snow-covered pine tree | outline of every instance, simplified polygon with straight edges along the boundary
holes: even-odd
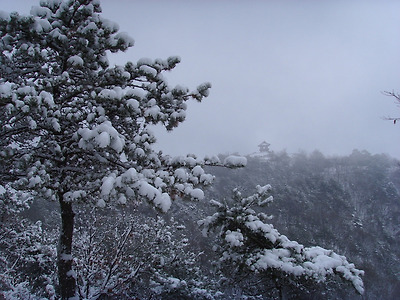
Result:
[[[155,138],[148,126],[161,123],[169,131],[185,120],[186,100],[193,99],[200,101],[209,94],[210,83],[201,84],[193,93],[183,86],[169,87],[162,74],[171,70],[181,61],[177,56],[163,60],[140,59],[137,63],[128,62],[123,66],[110,66],[106,54],[125,50],[133,45],[133,40],[126,34],[118,32],[118,25],[102,17],[99,0],[42,0],[39,7],[32,7],[30,16],[21,16],[17,13],[0,13],[0,183],[3,189],[10,187],[59,202],[62,220],[58,252],[59,296],[64,299],[76,296],[76,277],[73,270],[72,245],[74,218],[73,206],[81,202],[89,203],[101,207],[146,199],[162,211],[168,211],[172,202],[171,193],[200,199],[205,195],[197,186],[210,184],[214,176],[206,174],[202,168],[203,164],[215,164],[215,160],[200,160],[193,156],[171,158],[153,149]]]
[[[332,251],[317,246],[311,247],[306,247],[295,241],[291,241],[286,236],[281,234],[268,222],[272,217],[261,211],[260,207],[267,205],[273,201],[270,185],[256,187],[256,193],[245,198],[237,189],[233,190],[233,199],[224,203],[211,199],[211,204],[217,208],[217,212],[198,222],[203,229],[203,234],[207,235],[210,231],[216,231],[219,243],[214,248],[220,255],[219,263],[222,270],[227,264],[231,267],[229,276],[234,277],[232,267],[239,273],[269,274],[282,300],[285,281],[300,287],[302,280],[314,282],[324,282],[328,277],[336,274],[351,283],[358,293],[363,294],[364,288],[362,279],[363,271],[356,268],[354,264],[348,262],[347,258]]]

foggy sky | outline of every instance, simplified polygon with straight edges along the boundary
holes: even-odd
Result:
[[[400,117],[400,109],[391,98],[383,95],[383,91],[400,91],[400,1],[235,1],[221,0],[217,1],[183,0],[170,1],[102,0],[103,16],[119,23],[121,31],[128,32],[135,40],[135,46],[123,55],[110,56],[110,61],[119,64],[145,57],[154,58],[166,58],[173,55],[181,56],[182,61],[175,70],[166,75],[170,85],[181,84],[193,89],[202,82],[210,81],[213,86],[208,97],[201,104],[189,102],[186,121],[171,133],[167,133],[161,128],[155,129],[158,140],[157,147],[172,155],[191,153],[200,155],[237,152],[241,154],[248,154],[257,151],[257,145],[265,140],[271,144],[271,149],[275,151],[286,150],[291,153],[303,150],[310,152],[317,149],[328,155],[349,155],[353,149],[366,150],[374,154],[384,152],[400,159],[400,126],[381,118],[387,116]],[[0,0],[0,10],[28,13],[31,5],[37,5],[40,1],[16,0]]]

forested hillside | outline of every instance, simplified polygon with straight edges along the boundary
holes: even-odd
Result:
[[[220,169],[212,170],[216,176],[216,182],[209,194],[217,198],[226,197],[235,186],[240,186],[241,190],[248,191],[258,184],[268,183],[272,185],[274,201],[266,210],[275,217],[271,221],[280,232],[306,245],[319,245],[328,249],[332,249],[346,257],[364,271],[365,294],[363,299],[398,299],[400,292],[400,168],[399,161],[384,155],[372,155],[365,151],[354,150],[351,155],[343,157],[326,157],[317,151],[310,154],[300,153],[289,155],[285,152],[275,153],[271,152],[263,156],[248,157],[248,164],[246,168],[230,171]],[[332,297],[351,299],[355,298],[333,284]]]
[[[343,157],[325,157],[321,152],[288,154],[284,152],[247,157],[247,167],[233,170],[219,167],[211,167],[207,170],[216,176],[214,185],[205,191],[205,200],[195,202],[175,197],[175,204],[168,213],[160,213],[147,203],[132,206],[127,210],[107,210],[82,207],[78,210],[74,254],[74,261],[80,298],[85,299],[117,299],[135,297],[142,299],[395,299],[399,296],[400,272],[400,166],[398,161],[384,155],[372,155],[367,152],[355,150],[351,155]],[[214,213],[216,209],[208,203],[213,199],[228,203],[232,201],[232,190],[236,188],[243,194],[251,194],[257,185],[271,184],[274,201],[267,206],[259,209],[274,216],[270,221],[280,233],[307,246],[320,246],[344,256],[358,268],[365,271],[364,279],[365,295],[359,295],[349,283],[337,276],[331,276],[326,281],[317,283],[313,280],[298,279],[272,271],[254,273],[243,270],[233,264],[220,264],[220,259],[215,252],[218,241],[217,234],[204,237],[196,222]],[[1,265],[4,270],[0,284],[6,299],[23,299],[27,297],[45,297],[51,300],[57,287],[55,266],[59,214],[57,204],[40,199],[31,204],[31,209],[20,208],[20,212],[11,218],[3,212],[2,218]]]

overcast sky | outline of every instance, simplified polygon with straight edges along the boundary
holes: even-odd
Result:
[[[170,85],[181,84],[193,89],[202,82],[210,81],[213,86],[209,97],[202,103],[189,103],[186,121],[169,134],[160,128],[155,129],[158,139],[157,147],[173,155],[191,153],[200,155],[237,152],[241,154],[248,154],[257,151],[257,145],[265,140],[271,144],[271,149],[275,151],[286,150],[291,153],[303,150],[310,152],[316,149],[328,155],[349,155],[353,149],[366,150],[373,154],[385,152],[400,159],[400,126],[381,118],[387,116],[400,116],[400,109],[391,98],[382,95],[382,91],[400,91],[400,0],[358,1],[272,1],[184,0],[168,1],[102,0],[103,16],[119,23],[121,31],[128,32],[135,40],[135,46],[124,54],[110,57],[111,62],[122,64],[129,60],[136,61],[141,57],[164,58],[174,55],[181,56],[182,62],[167,77]],[[0,10],[28,13],[30,6],[35,5],[40,1],[29,0],[0,0]]]

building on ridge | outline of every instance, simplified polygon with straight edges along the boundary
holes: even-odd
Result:
[[[264,152],[270,152],[269,148],[270,144],[265,141],[262,142],[262,143],[258,145],[259,149],[259,152],[263,153]]]

